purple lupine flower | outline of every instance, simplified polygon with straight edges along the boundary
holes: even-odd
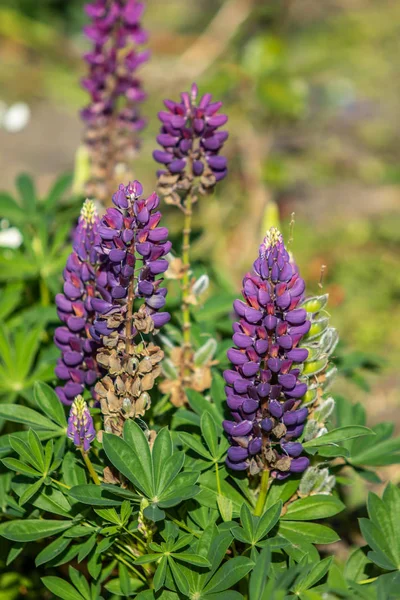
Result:
[[[103,344],[97,355],[97,360],[106,369],[107,375],[96,384],[96,391],[99,395],[106,428],[120,435],[124,418],[143,415],[150,402],[148,393],[161,370],[159,364],[164,355],[159,347],[144,337],[163,326],[170,318],[169,313],[162,310],[165,304],[167,290],[162,285],[162,276],[169,264],[164,257],[171,250],[171,244],[168,240],[168,229],[159,226],[161,214],[157,209],[160,200],[154,192],[147,198],[141,198],[143,186],[136,180],[127,186],[121,185],[113,197],[114,207],[108,209],[99,226],[97,248],[101,261],[97,282],[97,287],[100,297],[93,300],[93,305],[96,311],[96,318],[91,330],[94,338]]]
[[[301,340],[309,331],[311,324],[305,309],[297,307],[303,298],[305,283],[292,263],[278,229],[270,228],[260,249],[259,257],[254,264],[254,272],[245,276],[243,282],[243,301],[234,301],[234,308],[239,320],[233,325],[235,346],[228,351],[228,357],[233,365],[233,369],[225,371],[227,403],[234,421],[224,421],[224,427],[231,443],[226,462],[232,470],[249,470],[253,474],[268,468],[276,479],[284,479],[292,473],[301,473],[309,466],[309,459],[301,455],[303,447],[298,439],[302,434],[308,415],[308,408],[302,406],[302,399],[307,390],[307,384],[301,378],[301,366],[308,356],[308,349],[298,347]]]
[[[108,197],[110,184],[113,187],[115,173],[110,173],[110,165],[118,166],[119,174],[123,165],[128,171],[128,162],[134,155],[139,145],[137,134],[145,125],[145,121],[140,115],[138,106],[146,97],[142,84],[136,73],[139,66],[148,60],[149,51],[138,51],[137,47],[147,42],[148,35],[143,29],[140,23],[144,9],[144,4],[135,0],[97,0],[93,3],[86,5],[86,12],[92,22],[84,28],[84,32],[93,45],[91,50],[83,56],[89,67],[89,73],[82,81],[82,85],[90,95],[90,102],[81,112],[81,116],[87,126],[85,141],[91,150],[92,168],[92,178],[88,185],[88,193],[104,201]]]
[[[57,377],[67,382],[63,386],[55,389],[61,401],[65,404],[70,405],[76,396],[83,393],[85,386],[89,388],[95,398],[93,387],[99,376],[99,369],[95,358],[98,347],[98,343],[91,337],[90,330],[95,314],[92,302],[95,296],[96,284],[96,270],[98,262],[98,255],[94,245],[100,221],[93,201],[86,200],[82,208],[80,217],[73,238],[73,251],[68,258],[64,273],[64,284],[63,293],[57,294],[55,299],[59,318],[64,324],[55,330],[54,341],[62,353],[55,370]]]
[[[170,320],[170,315],[166,312],[158,312],[165,306],[167,289],[161,286],[163,279],[158,277],[168,269],[168,261],[164,258],[171,248],[171,242],[167,241],[168,233],[167,228],[158,226],[162,215],[156,210],[159,204],[159,197],[154,193],[147,198],[141,198],[143,190],[141,185],[137,180],[127,186],[121,185],[113,197],[113,202],[116,208],[109,208],[101,221],[98,231],[98,244],[96,248],[103,261],[97,284],[101,297],[92,301],[98,316],[93,325],[93,337],[98,340],[125,325],[124,318],[117,322],[116,314],[125,316],[129,306],[129,288],[132,288],[132,297],[142,298],[144,302],[141,318],[151,317],[147,327],[159,328]],[[131,334],[133,340],[137,332],[133,327]],[[135,277],[135,271],[139,266],[139,275]],[[139,255],[140,259],[136,257],[135,252]]]
[[[80,447],[87,453],[90,448],[91,443],[95,438],[96,434],[93,423],[93,420],[87,405],[82,396],[78,395],[73,402],[71,407],[68,421],[67,436],[74,442],[75,446]]]
[[[228,137],[228,132],[220,129],[229,119],[225,114],[218,114],[223,102],[212,102],[212,97],[210,93],[204,94],[199,100],[197,84],[193,84],[190,93],[186,92],[182,93],[180,102],[169,100],[164,101],[167,111],[159,111],[158,116],[162,124],[157,140],[162,149],[157,149],[152,153],[155,160],[166,167],[158,172],[160,189],[167,194],[173,194],[180,189],[184,190],[191,186],[194,178],[199,178],[198,189],[200,193],[206,193],[219,181],[227,175],[227,159],[219,153]]]

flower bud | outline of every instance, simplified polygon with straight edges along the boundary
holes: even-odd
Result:
[[[82,396],[77,396],[72,404],[68,421],[67,436],[74,442],[75,446],[80,447],[86,452],[90,449],[90,445],[96,435],[91,415],[86,403]]]

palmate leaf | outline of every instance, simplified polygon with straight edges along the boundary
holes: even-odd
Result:
[[[368,501],[368,509],[369,519],[359,519],[361,532],[368,544],[372,549],[368,554],[368,558],[382,568],[386,570],[400,570],[400,526],[398,517],[400,513],[400,490],[391,483],[385,489],[382,499],[372,493],[369,494]]]
[[[173,452],[172,442],[168,430],[161,430],[157,436],[151,452],[146,436],[135,421],[126,421],[124,426],[123,439],[111,434],[104,434],[103,439],[104,450],[111,463],[132,483],[139,493],[145,496],[150,502],[150,506],[145,509],[146,517],[152,519],[162,519],[164,515],[158,508],[166,508],[174,506],[183,500],[193,497],[199,491],[195,486],[199,473],[181,472],[184,464],[184,454],[180,452]]]

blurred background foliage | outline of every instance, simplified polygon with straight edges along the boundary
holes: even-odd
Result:
[[[189,88],[192,80],[224,101],[229,118],[230,137],[227,146],[231,174],[212,197],[202,199],[196,210],[193,251],[196,258],[196,276],[207,270],[212,274],[212,292],[218,290],[220,307],[209,303],[203,308],[211,314],[226,314],[245,270],[250,268],[266,226],[273,222],[276,202],[284,232],[288,235],[292,212],[296,213],[292,249],[311,292],[319,290],[321,266],[326,265],[322,289],[329,293],[332,323],[338,328],[345,351],[338,358],[344,375],[336,385],[336,390],[365,405],[371,424],[382,419],[393,421],[399,431],[400,345],[400,129],[400,80],[398,76],[400,49],[400,4],[395,0],[224,0],[148,0],[144,23],[150,34],[151,61],[140,71],[149,97],[143,109],[149,122],[134,170],[148,192],[155,187],[155,167],[151,157],[163,98]],[[14,196],[14,179],[20,171],[34,174],[39,199],[29,207],[31,231],[19,220],[24,241],[18,250],[0,248],[1,280],[26,280],[24,289],[3,287],[0,314],[6,322],[2,336],[7,340],[7,327],[35,323],[31,336],[30,362],[19,379],[19,390],[9,389],[2,380],[0,394],[20,392],[26,399],[38,364],[44,371],[43,378],[51,379],[45,365],[54,358],[46,324],[55,319],[50,300],[61,284],[61,271],[68,249],[68,236],[75,212],[74,203],[62,204],[63,182],[56,191],[62,207],[50,200],[56,174],[72,170],[82,131],[77,111],[86,103],[86,95],[77,84],[85,69],[80,57],[87,46],[80,29],[85,21],[81,0],[3,0],[0,9],[0,115],[15,103],[25,102],[31,115],[25,128],[13,133],[0,123],[0,147],[4,149],[0,165],[1,187]],[[166,207],[166,221],[176,237],[182,227],[180,214]],[[0,206],[1,227],[4,231],[18,215],[7,216],[3,209],[9,205],[9,196],[3,194]],[[7,271],[7,261],[21,255],[20,271]],[[28,177],[16,182],[20,194],[30,186]],[[46,269],[38,268],[37,252],[46,256]],[[32,306],[31,295],[41,295],[41,307]],[[39,223],[46,223],[46,248]],[[22,309],[12,303],[16,297],[22,298]],[[391,467],[394,480],[400,479],[396,467]]]

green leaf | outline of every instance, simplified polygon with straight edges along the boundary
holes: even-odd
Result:
[[[222,566],[215,574],[207,584],[203,591],[210,593],[215,593],[223,591],[233,587],[238,582],[254,567],[254,562],[247,558],[243,557],[235,557],[222,565]]]
[[[58,577],[50,576],[45,577],[41,578],[42,583],[55,595],[63,600],[82,600],[82,596],[71,584],[64,580]]]
[[[169,558],[168,563],[172,573],[173,577],[180,592],[187,598],[189,593],[189,588],[188,579],[184,575],[182,571],[182,567],[180,565],[176,565],[175,561]]]
[[[23,520],[16,520],[0,524],[0,536],[13,541],[22,542],[33,541],[51,536],[61,532],[71,527],[73,523],[70,521],[48,520],[27,519]]]
[[[373,551],[368,553],[368,558],[374,562],[383,569],[388,570],[394,570],[398,568],[395,561],[393,560],[391,550],[387,542],[380,529],[370,520],[363,518],[359,520],[360,529],[363,536]]]
[[[217,505],[222,518],[224,522],[228,522],[232,520],[233,512],[233,506],[232,501],[224,496],[220,495],[217,495]]]
[[[257,527],[255,532],[254,541],[257,541],[261,539],[270,532],[279,520],[281,514],[282,508],[282,503],[283,502],[279,501],[269,508],[262,516],[259,520]]]
[[[83,560],[88,556],[95,546],[97,542],[97,533],[94,533],[86,540],[80,548],[77,559],[79,564],[82,560]]]
[[[70,565],[68,570],[71,581],[76,588],[82,595],[86,600],[92,600],[92,596],[90,588],[85,576],[71,566]],[[98,596],[100,590],[97,587],[96,591]],[[92,584],[92,589],[94,593],[94,584]]]
[[[56,205],[65,193],[70,187],[72,183],[73,179],[73,174],[69,173],[65,173],[57,178],[55,182],[49,192],[45,201],[45,205],[46,211],[52,210]]]
[[[334,496],[318,494],[300,499],[288,505],[286,512],[282,517],[282,520],[299,521],[304,521],[322,519],[330,517],[344,510],[345,506],[339,499]]]
[[[156,573],[155,573],[153,582],[155,591],[157,591],[164,585],[166,574],[168,562],[167,556],[163,556],[160,561],[157,568]]]
[[[143,512],[144,512],[144,516],[151,521],[155,522],[162,521],[165,517],[165,512],[159,508],[156,504],[151,504],[145,508]]]
[[[137,454],[132,449],[130,445],[124,440],[113,434],[105,433],[103,436],[103,448],[108,458],[115,468],[127,478],[139,490],[149,498],[152,496],[151,489],[145,482],[148,481],[148,474],[146,475],[141,464],[138,460]]]
[[[45,472],[44,471],[45,463],[44,456],[44,452],[40,441],[35,431],[30,429],[28,433],[28,441],[32,455],[36,461],[40,466],[41,473]]]
[[[0,461],[8,468],[24,475],[31,477],[41,477],[41,473],[17,459],[13,458],[5,458]]]
[[[157,494],[159,490],[159,485],[166,460],[169,459],[173,452],[173,447],[170,433],[168,429],[165,427],[159,431],[154,442],[152,451],[153,471],[153,480],[155,489]]]
[[[151,554],[146,554],[141,556],[134,561],[134,564],[138,565],[150,563],[158,561],[161,557],[161,555],[157,553],[158,554],[155,553]]]
[[[194,412],[201,417],[206,412],[208,412],[215,422],[218,428],[222,425],[223,416],[219,414],[215,406],[205,399],[203,395],[196,391],[191,389],[187,389],[186,391],[189,403]]]
[[[310,523],[284,521],[280,520],[279,529],[278,534],[295,544],[296,544],[297,536],[304,541],[313,544],[329,544],[340,540],[339,536],[331,529],[322,525]]]
[[[249,587],[249,600],[262,600],[262,596],[267,580],[269,573],[271,562],[271,550],[267,547],[260,552],[255,565],[250,576]]]
[[[63,406],[54,390],[47,384],[43,382],[36,382],[34,386],[34,398],[38,406],[43,413],[51,418],[55,423],[61,427],[67,427],[67,422]]]
[[[29,447],[27,443],[26,443],[21,439],[15,435],[10,435],[9,438],[10,445],[15,452],[17,452],[24,461],[31,464],[33,466],[40,472],[41,467],[40,463],[35,458],[32,454]],[[29,433],[30,432],[26,432],[28,438]]]
[[[313,586],[321,579],[325,576],[331,565],[334,558],[331,556],[324,559],[318,563],[312,566],[308,574],[302,576],[297,580],[295,585],[294,590],[297,595],[301,594]]]
[[[202,443],[191,434],[187,433],[179,433],[179,437],[184,445],[186,445],[197,454],[210,461],[212,461],[212,457],[210,453],[206,449]]]
[[[302,444],[305,449],[314,448],[325,445],[336,444],[343,441],[367,435],[374,435],[374,432],[370,429],[366,427],[353,425],[355,426],[348,426],[334,429],[323,435]]]
[[[32,177],[26,173],[22,173],[16,177],[16,187],[22,200],[23,206],[26,212],[31,213],[35,210],[36,200],[36,193],[34,183]]]
[[[68,491],[68,495],[82,503],[97,506],[120,506],[123,501],[112,496],[111,490],[95,484],[87,484],[75,486]]]
[[[142,468],[141,483],[144,488],[148,490],[150,496],[156,493],[153,486],[152,475],[153,470],[152,465],[152,459],[148,440],[139,425],[134,420],[127,420],[124,425],[123,436],[124,439],[135,453]]]
[[[0,404],[0,417],[12,422],[14,422],[33,427],[33,428],[41,430],[48,430],[60,432],[60,435],[66,432],[49,419],[36,411],[25,406],[21,406],[12,404]]]
[[[180,560],[187,563],[202,567],[210,567],[210,564],[208,560],[202,556],[194,554],[186,553],[170,553],[176,560]]]
[[[214,418],[206,411],[201,418],[201,431],[204,438],[211,454],[213,458],[218,458],[218,436],[216,424]]]
[[[71,542],[71,539],[62,537],[59,537],[51,543],[44,548],[37,556],[35,560],[35,564],[37,567],[56,558],[60,554],[66,549]]]
[[[22,506],[32,498],[40,489],[44,482],[44,478],[42,478],[30,485],[24,492],[21,496],[19,500],[19,505]]]
[[[9,566],[19,555],[25,547],[25,544],[20,542],[15,542],[11,547],[9,552],[7,556],[6,565],[7,566]]]

